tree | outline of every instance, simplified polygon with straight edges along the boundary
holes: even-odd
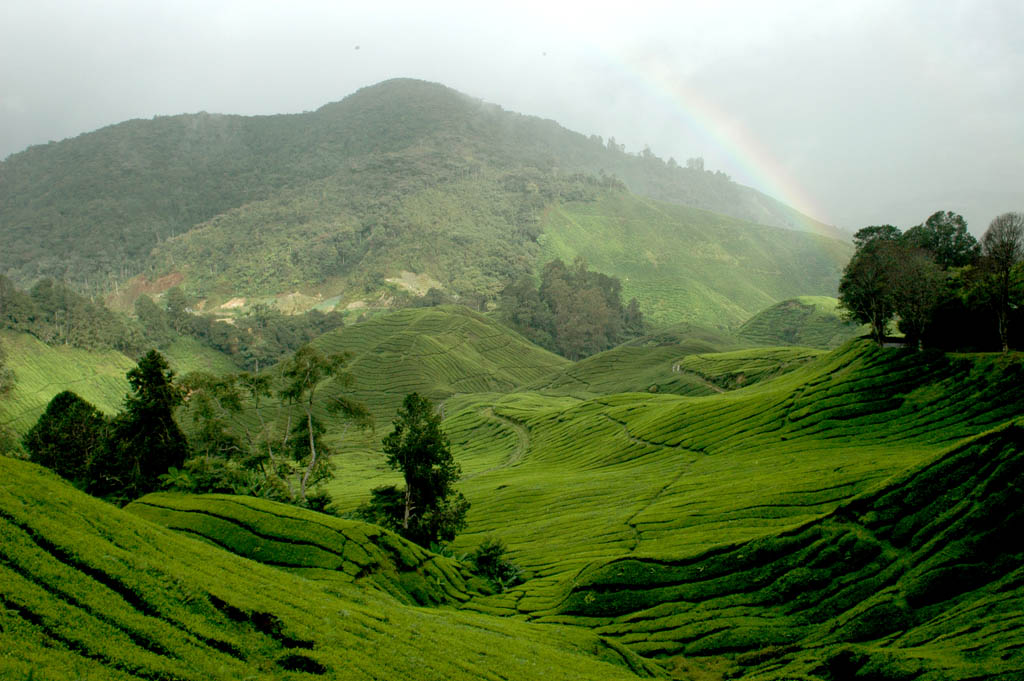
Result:
[[[15,376],[13,371],[6,365],[6,356],[2,344],[0,344],[0,398],[4,397],[13,391],[15,383]],[[16,439],[12,431],[4,424],[0,424],[0,454],[16,449]],[[0,324],[3,324],[3,290],[4,278],[0,275]]]
[[[87,487],[94,459],[106,446],[108,418],[95,407],[73,392],[63,391],[52,398],[43,413],[21,440],[30,460],[52,470],[62,477],[81,487]]]
[[[963,217],[950,211],[938,211],[929,217],[924,224],[913,227],[903,235],[904,242],[911,247],[925,250],[933,255],[935,263],[943,269],[966,266],[975,262],[980,254],[980,247],[976,239],[968,231],[966,222]]]
[[[126,376],[133,392],[125,397],[125,409],[114,418],[109,445],[102,454],[95,457],[90,475],[90,493],[132,499],[159,488],[159,476],[167,472],[170,467],[180,468],[188,456],[188,445],[185,437],[174,420],[173,411],[183,400],[182,392],[173,382],[174,374],[161,354],[151,349]]]
[[[991,301],[996,310],[999,333],[1003,351],[1009,351],[1009,320],[1011,307],[1013,303],[1014,276],[1015,268],[1024,258],[1024,214],[1009,211],[995,218],[982,238],[981,248],[984,259],[984,268],[988,275],[988,288]]]
[[[858,252],[864,249],[872,243],[885,241],[896,242],[900,240],[901,236],[900,230],[894,225],[881,225],[864,227],[856,232],[853,238],[854,244]]]
[[[291,413],[286,435],[285,449],[291,452],[293,459],[301,468],[299,496],[301,502],[306,503],[308,488],[331,477],[329,452],[321,438],[327,430],[313,411],[318,388],[329,379],[340,388],[349,388],[353,381],[352,376],[344,370],[351,353],[338,353],[326,356],[309,344],[300,348],[285,365],[282,373],[285,383],[280,395],[293,405],[299,405],[303,411],[303,418],[291,426]],[[337,414],[361,427],[368,427],[373,421],[365,405],[337,392],[328,396],[328,411]]]
[[[464,526],[469,503],[454,487],[462,471],[452,456],[449,442],[440,425],[441,417],[434,410],[430,400],[412,392],[404,400],[393,423],[395,429],[383,439],[383,450],[391,467],[402,472],[405,483],[404,491],[393,487],[376,488],[370,507],[375,508],[383,523],[417,544],[429,548],[432,543],[449,542]]]
[[[3,397],[12,391],[15,383],[15,379],[14,372],[6,364],[6,354],[1,343],[0,343],[0,397]]]
[[[920,347],[922,338],[945,289],[945,283],[942,271],[927,251],[902,247],[898,253],[898,263],[890,274],[890,284],[892,288],[894,310],[899,317],[899,328],[905,335],[907,345],[915,348]]]
[[[896,312],[893,285],[894,274],[899,264],[900,243],[894,238],[872,236],[861,240],[857,250],[845,268],[839,287],[840,306],[845,309],[847,319],[870,325],[873,338],[881,346],[884,342],[888,327]],[[870,236],[862,229],[857,235]],[[878,228],[864,228],[870,230]]]

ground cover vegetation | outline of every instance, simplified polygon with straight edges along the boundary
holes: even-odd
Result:
[[[743,338],[761,345],[803,346],[825,349],[834,349],[853,338],[866,333],[865,326],[843,318],[838,299],[833,297],[815,296],[802,296],[780,302],[756,314],[739,327],[738,334]]]
[[[524,276],[539,276],[545,262],[582,256],[598,271],[622,280],[626,300],[635,296],[648,317],[662,324],[684,320],[735,326],[766,305],[803,293],[832,295],[849,247],[837,240],[796,233],[793,229],[825,230],[817,223],[696,163],[664,162],[650,151],[626,153],[619,144],[568,132],[554,123],[510,113],[430,83],[401,80],[374,86],[308,115],[252,118],[200,114],[130,122],[12,156],[0,165],[5,182],[0,199],[0,273],[27,289],[46,276],[92,296],[104,295],[130,313],[140,293],[162,296],[177,283],[193,302],[192,310],[216,311],[223,302],[275,301],[287,307],[373,309],[419,303],[425,291],[407,288],[405,276],[422,277],[437,289],[432,299],[483,309],[498,302],[501,291]],[[299,342],[273,356],[269,332],[226,325],[202,315],[175,329],[236,355],[247,370],[294,352]],[[777,267],[770,260],[790,257],[802,267]],[[602,238],[578,238],[581,224]],[[623,258],[623,244],[637,255]]]
[[[1024,361],[1019,353],[1022,240],[1020,214],[999,215],[978,244],[955,213],[940,212],[905,232],[884,224],[859,231],[839,288],[841,306],[877,340],[845,340],[852,329],[835,323],[832,298],[851,248],[837,241],[764,225],[823,231],[814,223],[688,158],[685,166],[489,106],[431,84],[392,80],[310,114],[256,119],[202,115],[135,121],[16,155],[0,164],[0,360],[0,452],[0,526],[0,677],[16,679],[420,678],[424,679],[631,678],[924,681],[1022,677],[1021,475],[1024,470]],[[366,318],[341,325],[341,314],[284,315],[314,305]],[[131,316],[105,309],[92,295],[111,289]],[[894,318],[911,348],[882,347]]]
[[[924,223],[903,232],[890,225],[866,227],[855,234],[856,252],[845,269],[839,290],[839,300],[850,319],[870,326],[875,341],[884,343],[891,323],[896,317],[907,344],[916,347],[924,345],[952,350],[963,349],[980,350],[1019,347],[1019,330],[1023,322],[1020,303],[1024,300],[1024,215],[1009,212],[994,218],[979,244],[968,231],[962,217],[952,212],[937,212]]]
[[[294,509],[251,500],[198,500],[190,503],[178,497],[148,497],[127,512],[87,496],[36,465],[0,457],[0,537],[0,676],[6,679],[174,679],[178,680],[344,678],[480,679],[499,671],[507,679],[553,678],[632,679],[659,675],[657,668],[627,650],[578,628],[534,625],[443,608],[408,607],[407,602],[428,603],[434,598],[455,598],[466,579],[459,567],[374,526],[294,514]],[[267,550],[289,565],[276,567],[238,556],[192,534],[169,531],[140,515],[167,517],[172,525],[187,526],[190,516],[218,542]]]
[[[323,436],[342,475],[325,482],[335,513],[353,512],[376,487],[402,481],[386,464],[378,434],[348,429],[326,411],[335,394],[365,400],[368,413],[388,418],[413,390],[431,394],[442,409],[424,409],[447,439],[467,502],[466,527],[445,549],[462,563],[434,557],[380,560],[380,546],[396,546],[383,530],[254,499],[150,495],[130,507],[140,516],[306,580],[301,588],[267,585],[257,608],[210,591],[245,614],[225,615],[203,635],[218,639],[248,626],[273,614],[285,639],[316,641],[310,648],[267,647],[262,669],[296,665],[362,674],[322,649],[319,641],[336,640],[345,617],[312,636],[291,602],[345,592],[389,614],[381,632],[407,621],[374,599],[443,606],[433,616],[439,633],[449,617],[477,617],[491,628],[553,626],[600,633],[583,648],[638,673],[650,669],[636,655],[664,661],[663,672],[680,676],[833,679],[847,667],[874,678],[949,678],[1020,673],[1021,661],[1014,651],[1016,591],[1009,553],[982,553],[1002,546],[1015,517],[982,502],[1011,504],[1019,432],[1006,423],[1020,417],[1022,364],[1016,355],[958,355],[883,349],[861,340],[827,354],[799,348],[748,348],[735,336],[690,326],[648,335],[574,365],[530,344],[487,317],[458,306],[407,309],[330,332],[313,344],[324,358],[348,348],[349,385],[326,379],[302,399],[326,426]],[[289,364],[259,374],[279,388],[267,391],[253,375],[236,377],[240,410],[229,409],[214,376],[193,378],[189,409],[177,413],[185,432],[234,433],[242,441],[265,420],[283,437],[289,410],[308,435],[307,409],[280,399]],[[692,376],[706,388],[702,398],[624,389],[623,366],[644,366],[637,352],[667,349],[673,354],[647,356],[665,372]],[[7,612],[48,613],[40,599],[28,602],[20,585]],[[79,665],[116,669],[127,652],[83,658]],[[208,663],[179,651],[175,673],[185,678]],[[21,633],[46,630],[52,620],[18,616]],[[69,625],[60,634],[86,651],[97,645]],[[978,608],[996,613],[978,630],[968,625]],[[907,487],[899,479],[917,480],[914,466],[939,471]],[[921,533],[900,523],[906,516],[931,524]],[[992,468],[977,471],[979,451],[996,458]],[[201,407],[220,421],[208,427],[193,413]],[[486,673],[476,666],[461,673],[470,679]],[[954,485],[979,492],[964,498]],[[987,544],[959,539],[985,535]],[[213,446],[201,458],[221,457]]]

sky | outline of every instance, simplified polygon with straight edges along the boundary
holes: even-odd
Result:
[[[309,111],[390,77],[413,77],[438,82],[511,110],[552,119],[575,131],[611,138],[635,153],[647,146],[664,159],[702,156],[708,169],[722,171],[825,222],[850,230],[877,223],[911,227],[940,209],[960,212],[979,236],[996,214],[1024,208],[1024,1],[903,0],[646,1],[387,2],[233,0],[190,2],[170,0],[0,0],[0,159],[32,145],[67,138],[128,119],[202,111],[251,115]]]

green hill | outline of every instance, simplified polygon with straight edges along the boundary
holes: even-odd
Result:
[[[566,360],[534,345],[495,321],[461,306],[437,307],[401,310],[325,334],[313,342],[316,347],[326,353],[348,351],[354,354],[349,366],[354,378],[351,393],[367,403],[382,424],[388,423],[407,394],[416,391],[438,403],[458,394],[510,392],[570,363]],[[327,386],[325,396],[330,394],[331,386]]]
[[[469,396],[450,400],[445,424],[467,477],[460,486],[472,504],[467,533],[455,541],[463,549],[489,533],[500,535],[532,579],[508,593],[481,603],[491,610],[552,615],[577,571],[592,563],[628,555],[680,556],[780,532],[827,514],[846,501],[883,483],[886,479],[935,456],[953,444],[1020,416],[1024,398],[1021,360],[997,357],[947,358],[937,354],[879,350],[867,343],[854,343],[774,379],[708,398],[630,393],[589,399],[521,393],[483,398]],[[344,506],[361,503],[369,486],[354,475],[337,479],[331,491]]]
[[[7,355],[7,366],[13,370],[16,380],[14,390],[0,402],[0,422],[20,433],[31,427],[53,397],[61,391],[71,390],[107,414],[114,414],[122,408],[124,397],[131,390],[125,375],[136,363],[123,354],[113,350],[88,350],[66,346],[49,346],[29,334],[0,330],[0,339]],[[239,370],[228,357],[192,339],[180,338],[161,350],[174,370],[179,375],[199,370],[217,373],[229,373]]]
[[[836,290],[843,266],[849,256],[849,246],[836,240],[782,229],[758,226],[692,208],[659,203],[623,193],[603,195],[595,201],[562,204],[547,211],[542,224],[543,259],[558,257],[568,261],[580,255],[595,269],[622,279],[624,300],[636,296],[646,316],[661,325],[683,321],[720,329],[735,328],[759,310],[780,300],[803,294],[831,294]]]
[[[82,494],[36,466],[0,456],[0,534],[0,677],[13,680],[74,678],[128,680],[295,679],[319,677],[353,679],[536,679],[539,674],[551,679],[628,679],[651,675],[654,669],[625,650],[577,628],[539,625],[442,609],[409,607],[375,589],[333,580],[309,579],[247,559],[157,525]],[[339,533],[336,548],[358,553],[359,531],[350,524],[344,539]],[[265,504],[256,511],[275,513]]]
[[[245,558],[282,569],[307,579],[353,583],[377,589],[408,605],[432,605],[464,602],[486,585],[456,561],[429,552],[384,529],[362,522],[341,519],[283,504],[243,496],[221,495],[188,496],[167,494],[150,494],[128,505],[126,510],[156,523],[197,537]]]
[[[1019,529],[1023,521],[1019,481],[1024,473],[1024,428],[1010,423],[960,444],[873,492],[859,496],[819,519],[768,538],[724,546],[682,559],[625,558],[592,568],[577,576],[572,594],[557,608],[565,621],[590,621],[598,632],[646,653],[684,653],[698,658],[729,653],[752,679],[857,678],[898,679],[1013,679],[1024,675],[1024,652],[1019,642],[1024,631],[1024,541]]]
[[[395,79],[363,90],[311,113],[288,116],[247,117],[198,114],[129,121],[58,143],[31,148],[0,162],[0,269],[23,287],[43,275],[65,280],[89,292],[108,292],[135,274],[148,278],[130,291],[177,281],[213,306],[240,296],[259,299],[291,293],[313,305],[325,303],[385,305],[402,292],[403,272],[419,276],[468,301],[493,300],[508,281],[537,269],[550,254],[583,254],[604,272],[632,277],[630,285],[659,322],[698,319],[733,324],[781,298],[805,293],[832,294],[850,248],[847,244],[791,231],[751,233],[754,222],[821,232],[824,226],[718,174],[671,166],[651,154],[634,155],[542,120],[501,110],[436,84]],[[588,252],[596,238],[566,236],[565,220],[594,223],[598,216],[608,216],[601,226],[617,249],[635,233],[643,238],[620,274],[612,252]],[[696,242],[698,253],[678,267],[665,262],[642,263],[670,242],[672,258],[687,254],[685,241]],[[626,187],[664,202],[640,201],[626,193]],[[810,264],[808,272],[790,266],[800,256]],[[672,280],[666,301],[655,292]],[[699,264],[701,277],[680,269]],[[630,233],[615,233],[612,227],[621,221]],[[549,230],[551,248],[537,244]],[[643,230],[652,214],[659,219]]]
[[[714,353],[746,346],[737,337],[727,332],[717,331],[683,323],[634,339],[612,349],[592,356],[566,366],[536,382],[528,385],[526,389],[548,395],[564,395],[586,399],[598,396],[626,392],[648,392],[700,396],[721,391],[703,377],[680,369],[679,363],[682,358],[699,353]]]
[[[0,523],[0,650],[0,677],[57,679],[68,668],[87,678],[287,678],[311,670],[329,678],[537,678],[622,678],[665,673],[684,678],[933,680],[1019,677],[1023,547],[1019,535],[1024,365],[1019,355],[958,355],[885,349],[857,340],[827,354],[800,348],[740,348],[735,336],[688,326],[650,336],[573,365],[525,342],[480,314],[456,306],[397,311],[323,336],[321,349],[353,349],[358,391],[381,417],[410,389],[443,399],[444,426],[465,476],[458,485],[472,503],[467,527],[450,548],[463,556],[491,535],[504,541],[526,580],[502,593],[490,593],[457,562],[418,549],[370,526],[252,499],[150,495],[123,512],[82,495],[35,466],[0,458]],[[337,454],[338,475],[329,488],[343,511],[364,502],[371,487],[390,477],[372,441],[379,433]],[[658,375],[670,349],[680,370],[718,389],[705,397],[618,391]]]
[[[832,349],[863,333],[863,328],[842,318],[838,309],[838,299],[820,296],[801,296],[796,298],[782,301],[759,312],[744,323],[739,329],[739,335],[756,343],[769,344],[800,345],[819,348]]]

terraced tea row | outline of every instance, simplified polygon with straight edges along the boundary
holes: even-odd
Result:
[[[336,518],[286,505],[248,497],[225,495],[186,496],[162,494],[151,494],[129,505],[126,510],[160,525],[191,534],[238,555],[312,579],[335,580],[375,587],[410,605],[429,605],[466,601],[486,585],[456,562],[429,552],[382,528],[361,522]]]
[[[743,679],[847,678],[914,679],[1020,678],[1024,673],[1024,537],[1018,529],[1024,524],[1024,427],[1012,423],[961,444],[876,491],[855,498],[824,517],[791,530],[747,542],[725,545],[683,558],[621,558],[588,568],[575,577],[571,593],[545,621],[584,623],[646,655],[724,656],[747,669]]]
[[[68,678],[174,680],[309,678],[301,673],[348,679],[412,678],[439,679],[630,679],[657,673],[657,669],[616,644],[606,644],[589,632],[571,627],[535,625],[444,609],[409,608],[380,592],[340,581],[307,579],[232,554],[209,544],[165,529],[82,494],[36,466],[0,456],[0,574],[0,677],[11,680]],[[311,525],[302,532],[321,532]]]
[[[489,533],[503,538],[532,580],[503,595],[473,602],[492,610],[543,614],[556,606],[576,573],[591,563],[625,555],[683,556],[777,532],[815,519],[900,472],[937,454],[942,448],[1020,415],[1024,401],[1020,361],[998,357],[957,358],[877,348],[860,342],[779,378],[734,392],[702,398],[630,394],[587,400],[526,394],[495,396],[493,403],[466,397],[449,401],[450,437],[469,476],[460,485],[472,503],[467,533],[455,541],[455,550],[468,550]],[[366,495],[356,480],[339,481],[334,491],[343,505],[354,504]],[[500,433],[500,445],[492,449],[483,444],[495,433]],[[518,450],[525,438],[510,425],[518,424],[528,437],[525,453]]]

